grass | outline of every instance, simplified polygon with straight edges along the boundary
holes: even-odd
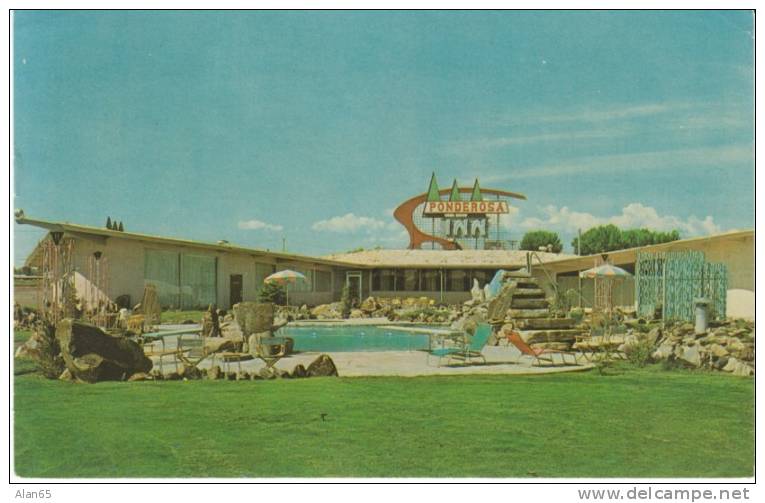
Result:
[[[23,477],[600,477],[741,477],[753,475],[754,447],[753,379],[690,371],[664,371],[651,367],[603,377],[596,372],[537,376],[465,376],[402,378],[317,378],[300,380],[103,383],[82,385],[46,380],[36,375],[15,376],[15,471]]]
[[[205,312],[204,310],[170,310],[161,312],[161,323],[166,324],[179,324],[191,319],[196,323],[200,323]]]

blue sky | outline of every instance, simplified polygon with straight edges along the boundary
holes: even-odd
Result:
[[[426,190],[431,171],[445,188],[454,177],[467,186],[478,176],[483,186],[526,193],[505,223],[518,238],[530,228],[558,230],[567,245],[576,229],[610,221],[626,227],[677,228],[685,236],[754,227],[753,106],[753,19],[749,12],[70,12],[16,12],[14,20],[14,140],[15,206],[33,217],[101,226],[108,215],[123,221],[127,230],[211,241],[223,239],[246,246],[281,249],[283,236],[290,252],[325,254],[363,246],[406,247],[407,238],[390,214],[400,202]],[[43,233],[27,226],[15,226],[15,263],[21,263]]]

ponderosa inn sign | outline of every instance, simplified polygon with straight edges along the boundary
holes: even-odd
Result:
[[[430,201],[425,203],[425,207],[423,213],[426,216],[484,214],[486,215],[505,214],[509,213],[509,208],[507,202],[501,201]]]
[[[394,217],[407,229],[410,238],[409,249],[420,249],[425,245],[447,249],[495,249],[504,247],[502,234],[501,215],[510,213],[509,199],[526,200],[526,195],[495,189],[481,189],[477,178],[472,187],[459,187],[455,179],[450,189],[439,189],[434,172],[431,179],[427,192],[410,198],[394,210]]]

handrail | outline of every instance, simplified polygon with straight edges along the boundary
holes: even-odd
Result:
[[[527,251],[527,268],[530,275],[532,272],[532,258],[535,257],[540,265],[542,270],[545,274],[549,283],[552,285],[556,299],[560,294],[557,282],[551,276],[544,265],[541,259],[535,251]],[[580,299],[585,302],[587,301],[581,293],[581,292],[574,290]]]

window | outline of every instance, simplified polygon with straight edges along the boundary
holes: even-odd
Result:
[[[377,291],[395,291],[395,271],[391,269],[375,269],[372,273],[372,290]]]
[[[464,270],[446,270],[445,287],[445,291],[460,292],[469,291],[471,281],[470,274]]]
[[[188,254],[181,254],[181,309],[189,309],[204,308],[211,304],[217,304],[217,257]]]
[[[332,284],[332,273],[329,271],[315,270],[315,292],[330,292]]]
[[[270,264],[255,263],[255,289],[258,293],[262,290],[264,283],[265,278],[269,276],[275,272],[275,266]]]
[[[160,305],[167,308],[179,308],[179,253],[161,250],[153,250],[147,249],[145,252],[145,263],[144,278],[145,284],[153,284],[156,289]]]
[[[415,269],[407,269],[402,271],[402,281],[397,278],[397,282],[396,286],[398,291],[412,292],[420,290],[419,279],[420,270]]]
[[[423,291],[436,292],[441,290],[441,279],[440,270],[434,269],[422,269],[421,272],[421,290]]]

